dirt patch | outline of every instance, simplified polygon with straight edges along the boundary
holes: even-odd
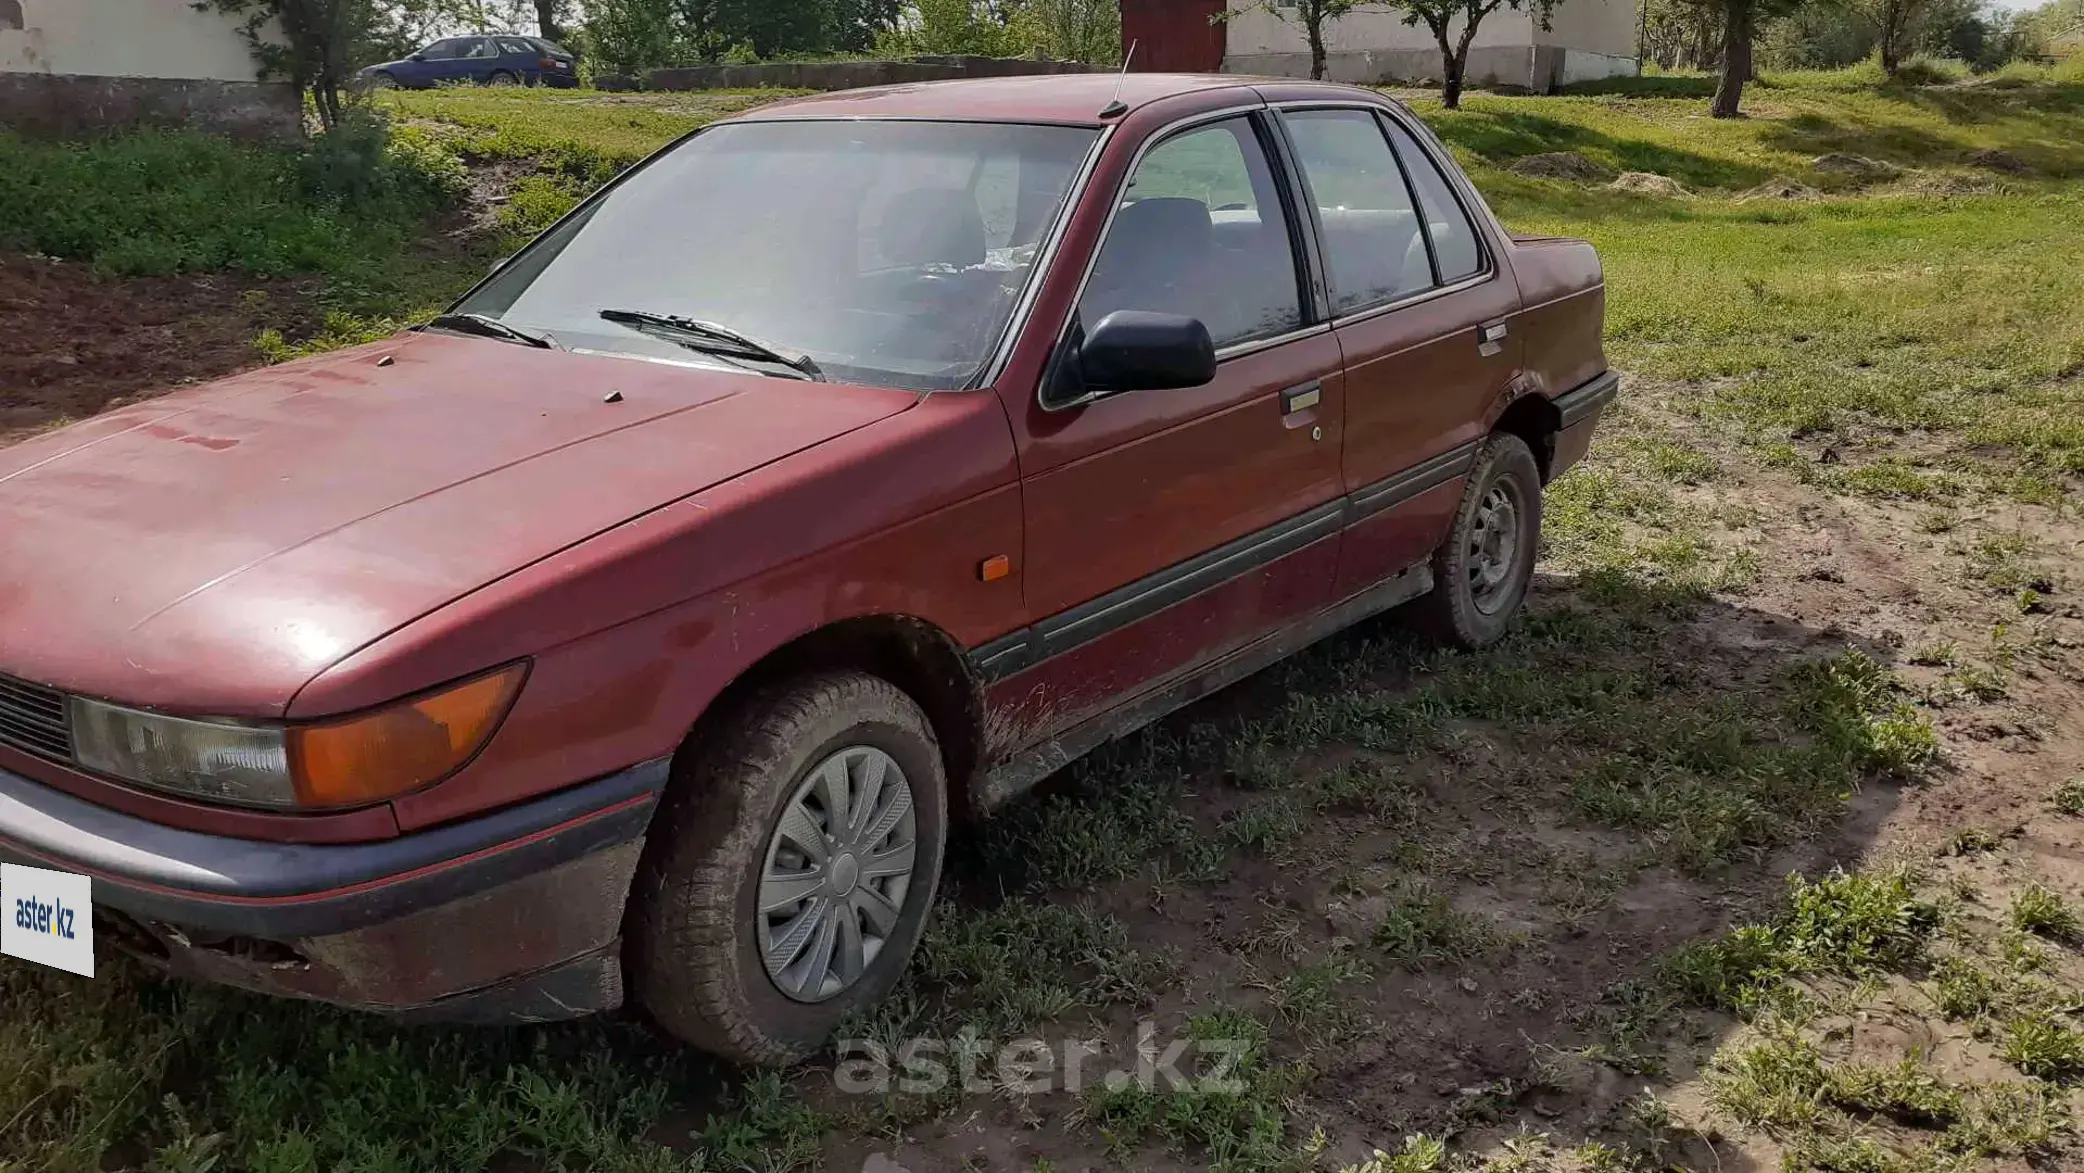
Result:
[[[120,279],[99,276],[87,265],[9,253],[0,255],[0,332],[8,341],[0,350],[0,444],[62,422],[90,416],[116,404],[260,364],[253,342],[256,333],[271,326],[292,337],[311,333],[318,325],[315,290],[299,282],[218,275]]]
[[[1966,161],[1969,165],[2009,175],[2027,175],[2032,173],[2033,167],[2019,156],[2004,150],[1991,148],[1976,150],[1967,156]]]
[[[1902,174],[1901,168],[1887,162],[1862,156],[1842,153],[1829,153],[1812,160],[1812,169],[1819,173],[1858,183],[1876,183],[1895,178]]]
[[[1608,185],[1610,189],[1639,194],[1671,198],[1682,198],[1691,195],[1691,191],[1678,181],[1667,176],[1645,172],[1624,172]]]
[[[1777,177],[1741,193],[1736,198],[1738,203],[1765,200],[1775,200],[1790,201],[1816,199],[1820,194],[1816,189],[1786,177]]]

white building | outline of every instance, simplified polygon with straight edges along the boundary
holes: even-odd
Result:
[[[254,137],[295,135],[301,122],[300,97],[287,82],[259,80],[256,61],[238,26],[244,21],[211,8],[200,12],[190,0],[0,0],[0,126],[27,132],[62,134],[132,124],[189,125]]]
[[[1551,12],[1548,29],[1529,11],[1501,8],[1482,20],[1470,50],[1465,79],[1468,85],[1502,85],[1546,92],[1561,84],[1637,73],[1637,0],[1564,0]],[[1432,32],[1423,25],[1406,25],[1398,12],[1364,7],[1326,24],[1327,76],[1332,80],[1363,84],[1440,80],[1441,54]],[[1311,57],[1303,29],[1291,5],[1278,16],[1247,0],[1229,0],[1223,69],[1227,72],[1308,77]]]

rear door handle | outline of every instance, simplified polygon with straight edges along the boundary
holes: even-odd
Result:
[[[1280,394],[1281,410],[1285,417],[1316,407],[1321,402],[1321,381],[1313,381],[1283,390]]]

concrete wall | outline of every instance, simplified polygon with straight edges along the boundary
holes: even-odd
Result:
[[[12,0],[20,10],[22,28],[9,30],[8,0],[0,0],[0,72],[11,72],[254,82],[257,64],[236,30],[239,21],[214,10],[198,13],[188,0]]]
[[[259,81],[251,49],[238,31],[239,20],[216,11],[198,12],[188,0],[0,0],[0,125],[23,133],[68,135],[141,124],[188,126],[259,138],[292,137],[300,133],[301,103],[287,83]]]
[[[1544,32],[1530,13],[1507,8],[1494,12],[1479,25],[1467,62],[1466,79],[1469,84],[1507,86],[1545,91],[1561,83],[1635,73],[1635,0],[1565,0],[1552,12],[1550,29]],[[1429,28],[1404,24],[1397,12],[1360,9],[1326,25],[1327,73],[1331,80],[1360,84],[1439,81],[1441,72],[1440,52]],[[1301,24],[1233,0],[1224,70],[1229,73],[1308,76],[1311,60]]]
[[[674,91],[774,87],[830,91],[874,86],[976,77],[1016,76],[1091,72],[1092,67],[1081,63],[1014,58],[947,56],[894,61],[849,61],[706,66],[655,70],[649,76],[649,89]]]

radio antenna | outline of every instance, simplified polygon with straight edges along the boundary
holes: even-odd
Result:
[[[1119,96],[1134,57],[1139,41],[1133,41],[1126,53],[1122,69],[1118,75],[1116,88],[1110,102],[1099,112],[1098,117],[1105,119],[1116,118],[1128,112],[1128,107],[1120,100]]]

